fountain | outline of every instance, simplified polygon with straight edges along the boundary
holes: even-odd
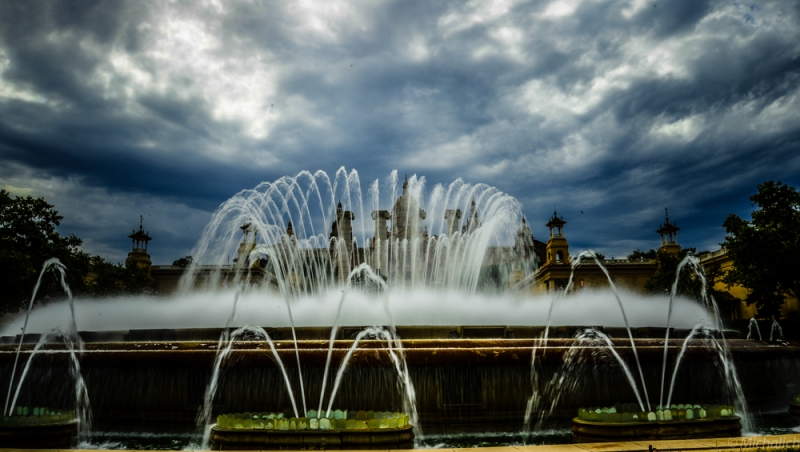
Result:
[[[317,412],[312,409],[305,418],[288,417],[283,413],[239,413],[218,415],[216,424],[213,428],[210,443],[213,450],[230,449],[268,448],[273,449],[291,448],[302,449],[374,449],[384,447],[407,449],[413,448],[414,433],[407,413],[340,410],[335,410],[326,417],[318,417]]]
[[[218,450],[224,448],[249,449],[299,447],[306,449],[330,449],[374,446],[378,447],[409,448],[413,445],[413,427],[408,420],[416,418],[413,396],[414,392],[404,363],[398,356],[397,350],[392,350],[396,340],[389,330],[376,327],[366,328],[357,335],[342,362],[331,392],[327,411],[321,410],[322,396],[320,400],[320,411],[311,410],[304,416],[299,418],[291,384],[280,357],[268,333],[260,327],[242,327],[233,332],[227,340],[228,345],[218,354],[211,381],[206,392],[204,410],[198,420],[198,426],[202,429],[206,426],[217,384],[220,367],[230,352],[235,341],[247,334],[254,334],[267,342],[282,372],[292,404],[293,417],[286,416],[282,413],[238,413],[218,416],[216,424],[207,429],[202,443]],[[342,377],[353,354],[360,341],[369,335],[386,340],[388,353],[395,365],[395,369],[406,387],[407,397],[403,404],[412,410],[412,414],[394,412],[354,411],[332,409]],[[296,341],[294,350],[298,352]]]
[[[88,395],[83,380],[77,355],[82,349],[82,342],[77,332],[71,291],[65,280],[65,268],[58,259],[52,258],[45,262],[37,280],[25,317],[10,376],[7,396],[2,417],[0,421],[0,438],[5,447],[40,447],[44,448],[69,447],[75,445],[82,429],[89,429],[91,417]],[[69,367],[70,375],[74,381],[74,408],[55,408],[47,406],[30,407],[17,405],[21,390],[27,379],[34,357],[42,353],[46,344],[52,343],[59,339],[64,345],[69,356]],[[69,331],[65,332],[55,328],[42,335],[30,353],[24,369],[16,383],[16,391],[12,394],[18,362],[34,302],[43,277],[49,269],[60,275],[60,283],[68,299],[71,314]],[[42,385],[43,381],[35,381],[28,384]]]
[[[770,333],[770,342],[775,341],[783,342],[784,340],[783,332],[782,328],[776,319],[773,321]]]
[[[375,292],[382,301],[387,329],[367,328],[359,334],[341,365],[340,376],[353,351],[365,334],[373,334],[384,340],[402,386],[404,411],[410,413],[412,426],[416,421],[414,389],[408,374],[387,293],[389,286],[412,289],[423,286],[463,290],[467,293],[474,292],[489,243],[502,238],[502,230],[512,218],[518,218],[519,205],[514,199],[488,186],[464,184],[460,179],[447,187],[435,186],[428,208],[434,214],[433,230],[443,234],[430,237],[422,222],[428,213],[419,206],[425,178],[405,178],[400,198],[396,197],[397,172],[393,172],[388,179],[390,199],[382,201],[379,181],[371,185],[367,202],[362,198],[358,173],[339,170],[332,184],[325,172],[300,174],[240,192],[217,210],[193,253],[197,262],[210,262],[221,270],[223,250],[238,249],[234,272],[214,271],[203,283],[212,290],[223,284],[238,286],[228,323],[235,319],[239,294],[257,285],[273,286],[285,301],[295,352],[298,387],[302,403],[302,413],[308,413],[296,327],[291,307],[297,297],[324,293],[334,287],[345,286],[331,330],[327,357],[321,381],[319,409],[315,411],[319,421],[330,417],[331,407],[324,417],[322,407],[341,313],[354,282],[360,289]],[[198,418],[198,427],[207,431],[220,366],[235,337],[227,337],[227,325],[218,344],[217,364],[206,392],[203,414]],[[259,329],[258,334],[267,341],[284,375],[285,385],[296,418],[300,418],[292,387],[282,362],[267,332]],[[366,244],[365,204],[372,207],[375,236]],[[183,290],[196,286],[199,268],[193,263],[182,283]],[[457,222],[468,202],[470,215],[459,233]],[[484,226],[478,215],[479,204],[490,218]],[[370,429],[357,428],[347,436],[358,436],[360,430],[377,439]],[[211,432],[204,435],[203,444],[218,431],[220,426],[211,426]],[[332,404],[341,377],[337,378],[329,398]],[[329,238],[315,232],[326,228],[332,224]],[[240,229],[245,233],[243,241],[230,232]],[[390,211],[382,208],[384,203],[396,199]],[[391,219],[391,230],[385,223]]]
[[[724,339],[711,299],[705,305],[675,296],[644,297],[609,283],[610,291],[560,291],[538,297],[502,289],[513,284],[505,275],[520,268],[527,278],[536,266],[523,241],[512,248],[521,218],[519,202],[493,188],[458,181],[426,191],[424,178],[399,179],[395,171],[384,181],[376,181],[362,194],[358,173],[341,170],[334,175],[306,172],[240,192],[217,209],[192,254],[195,258],[180,283],[181,292],[167,300],[136,297],[113,300],[76,300],[76,320],[88,338],[84,354],[76,353],[98,423],[141,429],[197,426],[199,447],[298,447],[356,448],[368,443],[380,448],[407,447],[429,433],[449,432],[451,428],[517,430],[524,416],[528,432],[577,417],[578,421],[595,422],[605,410],[634,414],[634,409],[617,402],[637,400],[635,414],[654,412],[655,424],[701,420],[718,426],[727,421],[747,423],[746,405],[717,383],[737,375],[732,360],[758,363],[742,384],[756,397],[773,395],[787,378],[769,364],[787,351]],[[30,327],[46,333],[61,306],[54,304],[38,308]],[[617,362],[608,374],[597,369],[595,352]],[[22,318],[5,324],[2,336],[19,330]],[[606,271],[593,253],[582,253],[572,263],[590,259]],[[0,366],[13,360],[12,352],[0,351]],[[681,263],[681,267],[698,272],[696,258]],[[714,381],[693,381],[695,375],[715,375]],[[669,379],[667,363],[669,355],[677,358]],[[766,372],[777,376],[763,384]],[[660,386],[661,394],[646,391]]]
[[[638,373],[640,387],[626,363],[618,354],[612,341],[604,334],[591,328],[577,335],[575,344],[565,356],[560,378],[552,380],[539,389],[538,372],[535,365],[538,346],[534,347],[531,362],[531,382],[534,387],[525,416],[526,432],[529,432],[533,412],[537,410],[542,398],[541,392],[555,392],[550,410],[541,410],[539,424],[552,413],[564,388],[561,383],[565,379],[575,381],[573,365],[576,353],[586,348],[586,341],[600,339],[600,344],[593,344],[591,348],[605,347],[613,355],[615,361],[624,371],[627,381],[636,397],[638,410],[632,409],[633,405],[616,404],[612,407],[580,408],[572,423],[573,433],[579,441],[693,438],[726,435],[737,435],[742,431],[741,418],[735,415],[733,406],[726,405],[722,407],[694,404],[682,405],[670,404],[679,367],[690,340],[700,333],[707,337],[708,346],[715,354],[723,371],[721,378],[728,393],[727,398],[735,400],[739,412],[744,413],[744,423],[748,420],[746,402],[725,340],[719,311],[713,299],[707,296],[705,278],[698,259],[689,254],[679,263],[675,279],[672,286],[667,317],[666,336],[664,342],[659,404],[652,408],[640,359],[624,306],[611,277],[593,251],[586,251],[573,259],[572,272],[563,293],[555,296],[551,303],[551,313],[571,288],[574,272],[584,259],[591,259],[603,271],[615,296],[623,320]],[[697,324],[685,339],[676,360],[667,398],[664,404],[664,392],[667,387],[666,382],[670,329],[677,288],[681,272],[687,265],[702,282],[702,303],[714,314],[712,330],[705,326],[703,322]],[[547,345],[550,321],[543,334],[542,345]],[[714,336],[717,331],[721,337],[721,345]]]
[[[705,438],[740,436],[741,431],[741,418],[735,415],[733,406],[686,404],[672,405],[668,408],[647,412],[639,411],[637,406],[618,404],[611,407],[582,408],[578,410],[578,417],[573,420],[573,432],[580,442],[651,440]]]
[[[752,334],[754,328],[758,336],[759,341],[763,340],[757,320],[754,317],[750,319],[748,326],[748,331],[746,339],[749,340],[755,340],[755,336]]]

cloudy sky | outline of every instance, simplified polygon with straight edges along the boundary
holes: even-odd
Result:
[[[725,234],[720,226],[729,212],[746,216],[752,210],[748,198],[762,181],[779,179],[800,186],[800,3],[683,0],[615,1],[594,0],[429,2],[403,1],[240,1],[134,2],[5,0],[0,11],[0,187],[16,195],[44,196],[65,217],[60,230],[83,238],[85,251],[122,262],[131,244],[127,236],[144,214],[154,264],[165,264],[190,253],[215,208],[238,191],[304,170],[357,170],[363,182],[386,177],[394,168],[401,174],[425,176],[429,185],[457,179],[491,185],[519,199],[538,239],[547,237],[545,224],[555,204],[565,219],[572,252],[591,247],[611,257],[658,246],[657,229],[667,206],[681,229],[681,245],[715,250]]]

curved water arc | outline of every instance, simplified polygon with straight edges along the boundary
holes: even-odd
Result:
[[[8,407],[20,354],[24,337],[27,331],[28,323],[35,299],[41,284],[42,278],[47,270],[52,267],[54,270],[59,272],[61,285],[68,297],[71,315],[69,337],[77,343],[82,352],[82,342],[77,333],[74,304],[72,293],[65,279],[65,275],[66,267],[56,258],[50,258],[44,262],[43,266],[33,290],[26,314],[21,333],[9,382],[9,386],[3,414],[8,416],[10,413]]]

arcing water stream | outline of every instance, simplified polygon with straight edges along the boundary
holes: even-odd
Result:
[[[51,258],[44,263],[34,288],[28,308],[25,313],[24,320],[9,381],[9,386],[3,416],[11,416],[14,411],[19,395],[35,357],[49,352],[41,349],[44,345],[60,339],[66,347],[70,358],[70,374],[75,383],[75,417],[78,422],[78,432],[86,433],[91,427],[91,408],[87,390],[83,380],[77,354],[83,353],[83,343],[78,333],[76,322],[75,308],[71,290],[65,279],[67,268],[56,258]],[[37,294],[44,276],[49,269],[57,273],[62,288],[67,296],[67,301],[69,308],[69,315],[65,316],[69,326],[67,333],[55,327],[42,335],[31,352],[21,375],[16,384],[13,400],[11,396],[15,381],[15,377],[24,338],[27,331],[28,324]],[[30,385],[41,384],[41,382],[35,382]]]
[[[684,268],[692,269],[703,285],[703,298],[698,302],[677,297],[675,284],[669,297],[645,297],[619,289],[594,252],[586,251],[572,259],[572,272],[565,289],[548,298],[515,293],[481,293],[478,288],[482,267],[490,263],[508,271],[512,262],[522,268],[529,264],[519,250],[505,245],[513,241],[521,216],[518,201],[484,184],[470,185],[459,179],[446,186],[436,185],[428,196],[425,192],[426,178],[410,177],[400,187],[396,170],[383,182],[375,180],[363,196],[358,172],[341,169],[331,178],[323,172],[304,172],[240,192],[218,208],[193,251],[194,261],[182,280],[180,293],[168,299],[128,298],[112,300],[79,300],[77,311],[63,279],[63,266],[50,261],[46,264],[61,272],[71,311],[68,342],[83,350],[75,325],[77,320],[86,331],[220,327],[220,319],[228,319],[218,342],[214,368],[197,421],[207,436],[215,394],[225,360],[235,353],[234,342],[245,340],[265,341],[279,365],[295,416],[302,415],[295,396],[298,392],[303,415],[313,412],[319,417],[329,415],[350,358],[363,340],[373,338],[384,343],[398,379],[405,411],[418,429],[415,394],[395,325],[546,325],[544,333],[531,352],[531,395],[524,420],[526,432],[539,427],[555,407],[563,390],[582,378],[580,351],[587,347],[608,353],[621,368],[642,410],[651,411],[650,397],[631,328],[635,326],[666,327],[659,404],[663,403],[667,369],[667,351],[670,327],[691,328],[699,321],[711,327],[711,333],[696,326],[690,337],[705,334],[705,344],[717,354],[730,395],[738,400],[737,412],[747,413],[724,336],[717,340],[722,324],[714,300],[705,295],[705,279],[696,257],[689,256],[681,262],[675,282]],[[593,325],[625,327],[637,370],[633,372],[613,347],[613,341],[599,330],[583,331],[570,351],[558,381],[539,382],[538,353],[545,354],[551,325],[585,325],[589,317]],[[296,330],[297,326],[323,326],[331,328],[317,411],[308,409]],[[291,326],[297,366],[297,388],[292,382],[265,327]],[[569,294],[577,267],[589,260],[604,272],[611,290]],[[337,330],[344,325],[362,327],[339,365],[330,393],[326,392]],[[49,331],[62,306],[54,304],[38,308],[30,326],[37,331]],[[667,398],[669,405],[679,365],[690,341],[687,337],[676,362]],[[18,330],[20,317],[4,325],[5,334]],[[538,409],[545,399],[552,401],[547,411]],[[23,334],[28,330],[29,309],[22,325]],[[535,412],[542,413],[536,426],[532,423]],[[558,309],[564,303],[575,309]]]
[[[309,413],[316,413],[317,418],[330,417],[336,394],[349,361],[361,340],[370,335],[386,342],[388,353],[404,389],[403,394],[403,411],[408,413],[419,434],[422,430],[417,424],[415,393],[402,352],[402,343],[396,333],[393,316],[385,294],[387,290],[386,283],[365,264],[361,264],[348,275],[346,284],[339,302],[339,306],[332,326],[327,357],[323,375],[319,409],[315,411],[308,411],[305,405],[305,399],[298,345],[293,318],[289,315],[293,336],[301,394],[303,398],[303,412],[301,416],[296,403],[292,386],[289,377],[271,338],[263,328],[254,326],[245,326],[238,329],[228,336],[227,327],[219,339],[218,350],[211,378],[204,397],[205,403],[197,418],[198,427],[203,433],[202,445],[209,445],[211,422],[211,409],[218,385],[221,366],[230,353],[235,342],[245,335],[253,336],[266,341],[282,373],[295,417],[304,417]],[[322,410],[328,374],[331,364],[334,342],[339,325],[340,316],[354,277],[359,277],[371,282],[379,288],[378,297],[383,300],[384,311],[389,322],[390,328],[369,327],[358,333],[340,365],[329,399],[327,412]],[[237,291],[229,322],[235,318],[236,307],[239,292]],[[284,293],[287,309],[291,314],[290,293]]]
[[[713,298],[708,295],[705,276],[698,259],[690,254],[679,263],[674,282],[671,289],[667,314],[666,331],[660,389],[661,393],[658,408],[670,405],[675,382],[681,360],[691,339],[699,332],[709,337],[706,342],[719,361],[723,370],[722,378],[725,384],[728,400],[735,401],[736,411],[741,415],[743,430],[749,431],[751,426],[746,403],[730,352],[726,343],[718,306]],[[569,391],[568,382],[574,383],[586,369],[579,366],[584,362],[576,359],[577,350],[583,349],[587,340],[600,339],[603,346],[608,347],[617,362],[623,370],[642,410],[645,411],[645,406],[642,402],[640,392],[626,364],[614,350],[612,342],[601,332],[590,329],[579,333],[573,346],[565,356],[562,370],[549,382],[539,383],[536,357],[539,346],[533,346],[531,362],[531,374],[532,394],[528,402],[524,419],[523,434],[526,441],[533,428],[540,429],[544,421],[553,411],[560,398],[563,391]],[[667,405],[663,405],[670,330],[680,274],[686,267],[691,268],[701,284],[701,303],[712,315],[713,326],[709,330],[707,321],[702,321],[695,326],[685,340],[675,363],[667,397]],[[607,277],[609,285],[616,299],[625,325],[640,378],[641,389],[646,401],[646,411],[651,411],[647,388],[642,368],[624,306],[612,279],[608,272],[592,251],[584,251],[572,260],[572,271],[565,289],[554,294],[550,306],[547,325],[540,341],[546,347],[553,312],[571,289],[575,271],[585,258],[593,259],[595,263]],[[539,411],[540,404],[548,395],[552,401],[549,410]],[[533,427],[533,413],[540,412],[539,422]],[[720,334],[721,344],[713,335]],[[576,362],[578,366],[580,371],[576,371]]]
[[[235,266],[251,265],[250,252],[258,246],[259,267],[267,274],[256,283],[282,285],[281,290],[297,294],[323,293],[328,289],[340,287],[357,263],[367,263],[396,290],[412,290],[425,287],[436,287],[473,293],[477,285],[479,273],[490,244],[512,243],[521,218],[520,205],[516,199],[484,184],[468,184],[459,179],[446,186],[437,184],[428,196],[425,191],[426,178],[413,176],[405,180],[400,189],[396,170],[383,183],[375,179],[364,196],[358,172],[347,173],[342,167],[332,179],[324,172],[302,172],[293,177],[286,176],[274,182],[265,182],[250,190],[244,190],[222,204],[214,214],[193,252],[194,260],[181,286],[185,294],[195,289],[199,272],[211,271],[201,285],[213,290],[231,284],[231,280],[225,278],[225,269],[230,267],[230,257],[235,256]],[[459,228],[459,218],[466,217]]]

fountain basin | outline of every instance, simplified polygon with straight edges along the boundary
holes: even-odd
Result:
[[[527,398],[530,394],[530,364],[532,347],[539,342],[532,339],[463,339],[403,339],[403,349],[416,390],[418,417],[426,432],[449,431],[457,426],[474,429],[488,425],[518,426],[525,413]],[[79,358],[89,392],[95,426],[107,430],[132,426],[168,425],[182,428],[194,426],[216,356],[217,341],[86,342],[84,352]],[[235,343],[232,353],[234,357],[226,367],[221,390],[226,395],[215,402],[213,413],[285,409],[289,403],[281,373],[264,343],[243,341]],[[790,365],[800,353],[800,344],[793,342],[788,346],[767,345],[756,341],[729,340],[728,344],[749,403],[756,404],[783,396],[787,383],[798,380]],[[381,341],[363,340],[352,357],[337,400],[344,406],[401,406],[392,371],[392,363]],[[678,376],[675,398],[702,403],[717,400],[715,379],[699,379],[694,376],[716,371],[705,347],[698,343],[687,348],[682,365],[686,369]],[[600,374],[610,385],[607,393],[599,393],[594,385],[583,385],[564,397],[552,417],[568,424],[579,407],[602,405],[612,398],[626,397],[618,373]],[[329,344],[328,340],[300,340],[299,352],[306,381],[321,381]],[[647,378],[654,386],[660,380],[663,355],[663,339],[635,339]],[[550,339],[537,358],[542,367],[542,379],[549,379],[563,363],[563,357],[573,343],[572,339]],[[55,344],[42,347],[48,352],[37,359],[42,373],[62,364],[67,351]],[[0,383],[6,387],[17,346],[0,344]],[[275,345],[292,378],[296,378],[296,360],[293,341],[280,340]],[[334,344],[332,362],[337,367],[353,341],[338,340]],[[631,363],[632,355],[629,340],[613,339],[618,353]],[[58,387],[37,388],[39,400],[53,400],[63,393]],[[670,356],[678,354],[683,341],[670,339]],[[312,386],[308,395],[316,405],[320,390]],[[33,344],[23,344],[21,360],[27,359]],[[470,390],[463,392],[451,390],[462,387]],[[298,335],[311,333],[300,328]],[[260,399],[251,394],[264,394]]]
[[[683,439],[740,436],[742,428],[739,416],[731,416],[723,418],[663,421],[621,422],[604,422],[583,420],[577,417],[572,420],[572,428],[573,434],[579,442],[627,441],[641,440]]]
[[[69,421],[45,423],[46,424],[16,424],[0,423],[0,443],[2,447],[11,448],[40,448],[44,449],[67,448],[72,448],[77,442],[79,430],[79,423],[77,418]]]
[[[194,367],[211,367],[217,352],[217,341],[167,341],[87,343],[80,359],[81,367],[175,367],[179,365]],[[521,339],[403,339],[403,346],[407,361],[411,366],[448,365],[524,365],[529,366],[532,346],[539,345],[539,340]],[[789,346],[766,345],[758,342],[741,340],[728,340],[728,346],[736,361],[766,361],[800,356],[800,342]],[[271,364],[273,359],[266,344],[258,341],[242,341],[235,344],[234,351],[238,356],[236,365],[250,365]],[[363,340],[360,345],[351,365],[391,363],[385,352],[383,341]],[[305,366],[324,365],[329,345],[328,340],[300,340],[298,348]],[[537,361],[560,364],[564,353],[573,345],[573,339],[548,339],[547,353],[541,354]],[[648,361],[659,363],[663,353],[663,339],[636,339],[637,352]],[[286,366],[291,366],[295,352],[293,341],[283,340],[274,343]],[[14,363],[16,345],[0,345],[0,367]],[[612,339],[615,349],[623,357],[633,356],[628,338]],[[348,340],[337,340],[333,347],[334,358],[342,359],[352,342]],[[685,360],[690,360],[694,355],[703,361],[708,354],[704,346],[689,346]],[[47,345],[42,348],[52,356],[69,352],[59,345]],[[676,352],[680,350],[682,340],[671,339],[668,347]],[[33,344],[22,346],[22,356],[27,359]]]
[[[412,449],[414,437],[412,425],[394,428],[372,428],[339,430],[335,429],[325,430],[293,430],[289,431],[221,428],[215,423],[211,429],[210,442],[212,450],[249,450],[272,449],[314,450],[365,449]]]

